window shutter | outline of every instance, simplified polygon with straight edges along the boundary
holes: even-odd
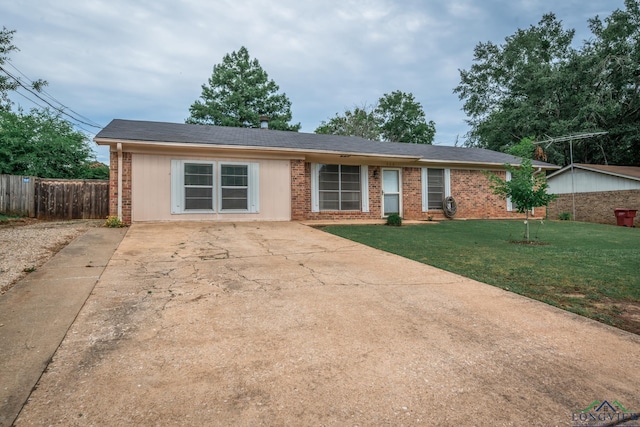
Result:
[[[182,207],[184,198],[183,175],[182,161],[171,159],[171,214],[177,214],[182,212]]]
[[[250,163],[248,169],[249,173],[248,188],[249,195],[248,193],[248,208],[249,212],[254,213],[259,213],[259,196],[260,192],[259,171],[259,163]]]
[[[318,182],[319,176],[319,165],[316,163],[312,163],[311,166],[311,212],[320,212],[319,205],[319,186]]]
[[[422,167],[421,170],[422,195],[422,212],[427,212],[428,210],[428,172],[427,174],[428,169],[426,167]]]
[[[369,166],[365,165],[360,166],[361,180],[361,208],[362,212],[369,212],[369,195],[368,188],[369,190],[368,179],[368,167]]]
[[[514,211],[513,210],[513,205],[512,201],[510,197],[507,197],[506,202],[506,208],[508,212]],[[510,171],[506,171],[506,180],[507,182],[511,180],[511,173]]]
[[[444,171],[444,197],[450,197],[451,195],[450,175],[450,171],[451,172],[449,168],[445,168]]]

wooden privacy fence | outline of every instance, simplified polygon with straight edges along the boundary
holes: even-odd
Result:
[[[34,217],[36,212],[35,209],[35,183],[37,178],[32,176],[0,175],[0,212],[10,215],[16,215]]]
[[[4,175],[0,175],[0,211],[8,214],[29,216],[41,219],[102,219],[107,217],[109,213],[109,182],[104,180],[77,180],[49,179]],[[5,187],[5,180],[8,184]]]

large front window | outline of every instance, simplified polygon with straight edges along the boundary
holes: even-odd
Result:
[[[331,165],[323,164],[319,166],[318,174],[319,206],[320,210],[361,210],[361,195],[360,166],[338,165]]]

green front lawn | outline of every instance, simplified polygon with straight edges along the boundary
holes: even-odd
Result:
[[[323,229],[327,232],[508,290],[635,333],[640,333],[640,229],[585,223],[530,220],[532,240],[537,244],[531,245],[512,243],[523,239],[524,229],[523,221],[475,221],[446,221],[436,224],[409,225],[398,227],[375,225],[330,226]]]

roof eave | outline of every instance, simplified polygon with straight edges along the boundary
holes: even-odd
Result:
[[[330,150],[304,149],[277,147],[231,145],[196,143],[174,142],[149,141],[108,138],[101,138],[95,137],[94,140],[98,145],[108,145],[120,143],[148,146],[174,147],[181,148],[187,147],[192,148],[206,148],[235,151],[247,151],[274,152],[301,154],[307,153],[309,154],[334,155],[344,157],[364,157],[380,159],[397,159],[405,161],[419,161],[421,157],[405,155],[381,154]]]

